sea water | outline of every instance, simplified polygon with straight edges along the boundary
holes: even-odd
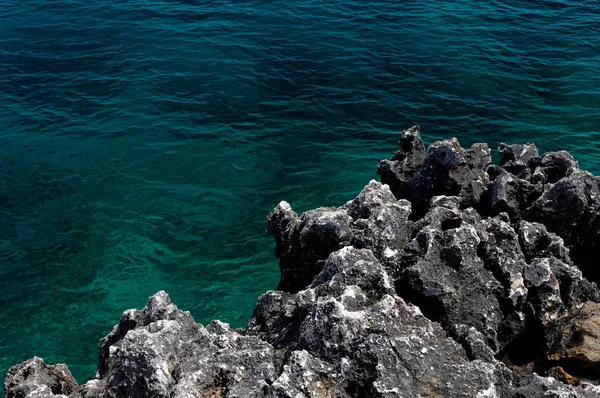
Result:
[[[204,325],[215,317],[239,327],[250,317],[258,296],[278,283],[278,267],[271,238],[266,232],[266,214],[281,200],[287,200],[299,212],[319,206],[337,206],[354,197],[375,174],[377,161],[394,153],[400,130],[420,123],[426,142],[456,136],[464,146],[483,141],[495,147],[500,143],[535,142],[542,151],[568,149],[585,169],[600,173],[600,2],[594,1],[521,0],[475,1],[225,0],[0,0],[0,375],[9,367],[37,354],[49,363],[66,362],[80,383],[95,372],[98,340],[109,332],[126,308],[142,308],[150,294],[165,289],[176,304]]]

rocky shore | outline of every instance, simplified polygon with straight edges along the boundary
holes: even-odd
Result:
[[[164,291],[152,296],[143,310],[127,310],[109,335],[100,340],[97,374],[79,387],[64,364],[49,366],[37,357],[10,368],[4,386],[7,397],[171,397],[175,398],[226,397],[483,397],[597,397],[600,393],[600,291],[595,283],[600,279],[600,178],[579,169],[577,162],[565,151],[540,154],[534,144],[500,145],[500,163],[494,166],[487,144],[475,144],[469,149],[462,149],[456,139],[434,142],[426,151],[417,125],[401,133],[398,152],[377,166],[381,182],[371,181],[357,197],[338,208],[321,208],[298,215],[283,201],[268,216],[268,230],[274,237],[282,275],[277,289],[261,295],[246,328],[234,329],[217,320],[203,327],[172,303]]]

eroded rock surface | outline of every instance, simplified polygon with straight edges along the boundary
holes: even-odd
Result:
[[[489,147],[478,143],[465,151],[455,139],[435,142],[426,151],[417,125],[402,133],[399,152],[378,165],[382,182],[371,181],[356,198],[337,208],[321,208],[298,215],[287,202],[281,202],[268,216],[268,230],[275,239],[282,277],[277,288],[260,296],[253,315],[244,329],[234,329],[216,320],[205,327],[194,322],[189,313],[179,310],[164,292],[156,293],[143,310],[127,310],[111,333],[100,341],[98,371],[88,382],[78,387],[65,365],[48,366],[38,357],[11,368],[5,380],[6,397],[166,397],[189,398],[212,397],[539,397],[594,397],[600,395],[600,295],[596,265],[600,249],[600,179],[578,169],[578,164],[566,151],[540,154],[534,144],[501,145],[499,165],[492,165]]]

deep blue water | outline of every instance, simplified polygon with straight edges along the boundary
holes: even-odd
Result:
[[[66,362],[81,383],[95,372],[97,341],[110,331],[124,309],[143,306],[150,295],[163,288],[202,324],[216,317],[243,327],[260,293],[277,285],[278,271],[271,239],[265,231],[265,214],[283,199],[300,211],[323,205],[339,205],[352,198],[373,175],[378,160],[393,154],[400,130],[419,123],[427,142],[456,135],[462,144],[536,141],[541,151],[567,149],[589,170],[600,173],[600,1],[368,1],[246,1],[0,0],[0,374],[10,366],[37,354],[50,363]]]

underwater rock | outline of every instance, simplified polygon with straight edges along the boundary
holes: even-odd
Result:
[[[100,341],[97,373],[86,383],[78,387],[65,365],[47,366],[37,357],[11,368],[5,380],[6,397],[165,397],[188,398],[213,397],[408,397],[427,396],[460,397],[520,397],[551,396],[594,397],[600,395],[600,294],[594,256],[600,255],[600,179],[578,169],[578,163],[564,151],[540,155],[534,144],[501,145],[499,165],[492,165],[489,147],[478,143],[465,151],[455,139],[438,141],[425,150],[417,125],[401,135],[399,152],[377,166],[382,182],[370,181],[355,198],[337,208],[321,208],[298,215],[287,202],[281,202],[268,216],[268,232],[274,236],[281,275],[277,289],[261,295],[246,328],[234,329],[217,320],[204,327],[171,303],[165,291],[152,296],[143,310],[127,310],[111,333]]]

